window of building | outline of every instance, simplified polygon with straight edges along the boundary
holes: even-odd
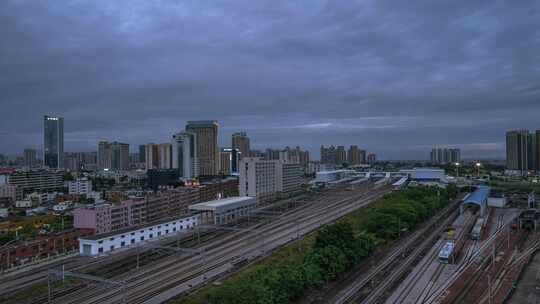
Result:
[[[115,249],[114,245],[111,245],[110,247],[110,251],[114,251],[114,247]]]
[[[153,234],[151,234],[150,233],[149,238],[153,238]]]
[[[121,243],[121,247],[124,247],[125,246],[125,242],[123,240]]]
[[[161,231],[158,231],[157,235],[158,237],[161,236]]]
[[[144,236],[141,236],[140,239],[142,242],[144,240]]]
[[[165,229],[165,233],[168,234],[169,232],[168,228],[166,231]]]
[[[98,253],[103,253],[103,247],[99,247],[98,249]]]

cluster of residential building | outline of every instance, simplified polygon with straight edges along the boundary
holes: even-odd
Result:
[[[458,163],[461,162],[461,150],[457,148],[450,148],[446,147],[442,148],[441,147],[437,147],[432,149],[430,156],[431,164],[441,165]]]
[[[326,164],[330,164],[341,165],[345,163],[351,165],[372,164],[376,162],[376,155],[372,153],[367,154],[366,150],[359,149],[357,145],[351,145],[347,151],[344,146],[334,146],[326,147],[323,145],[320,150],[321,158],[321,163]]]
[[[507,173],[518,175],[526,175],[532,172],[540,172],[540,130],[536,130],[535,133],[525,129],[520,129],[518,130],[511,130],[506,133],[506,161]]]

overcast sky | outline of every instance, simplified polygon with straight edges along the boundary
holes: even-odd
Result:
[[[216,119],[220,124],[220,144],[229,146],[231,132],[247,131],[254,148],[297,146],[309,148],[317,159],[320,145],[358,145],[386,159],[427,159],[432,145],[448,145],[462,147],[464,157],[504,157],[504,130],[511,128],[540,129],[540,1],[455,1],[396,1],[310,0],[154,1],[150,0],[24,1],[0,0],[0,153],[21,153],[25,147],[42,148],[42,116],[46,114],[65,116],[65,151],[95,151],[100,139],[124,141],[133,145],[150,142],[168,142],[172,133],[183,129],[187,120]]]

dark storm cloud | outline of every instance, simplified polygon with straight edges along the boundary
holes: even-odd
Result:
[[[222,127],[221,143],[228,146],[230,133],[247,129],[255,147],[306,146],[317,155],[320,144],[356,144],[379,153],[386,158],[425,158],[430,145],[459,145],[469,157],[499,157],[503,152],[504,131],[508,128],[538,128],[540,108],[540,5],[538,1],[409,1],[148,1],[7,1],[0,1],[0,107],[5,114],[0,122],[0,152],[16,153],[27,147],[40,147],[42,114],[55,114],[65,116],[66,151],[92,150],[100,138],[125,141],[132,144],[167,141],[171,133],[182,129],[188,119],[218,119]]]

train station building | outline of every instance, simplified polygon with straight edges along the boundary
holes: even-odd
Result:
[[[191,230],[198,224],[199,220],[198,216],[193,215],[182,218],[162,220],[136,227],[127,228],[122,230],[79,238],[79,254],[87,256],[95,256],[115,251],[127,247],[134,246],[138,243],[154,240],[184,232]]]
[[[479,186],[475,191],[466,197],[464,199],[460,207],[461,214],[466,208],[471,207],[477,206],[479,208],[481,217],[484,217],[487,208],[490,191],[490,187],[484,186]]]
[[[201,221],[202,224],[221,225],[235,222],[240,218],[248,215],[248,213],[254,210],[256,206],[256,198],[247,196],[243,197],[233,197],[211,201],[196,204],[189,206],[189,210],[200,215]]]

